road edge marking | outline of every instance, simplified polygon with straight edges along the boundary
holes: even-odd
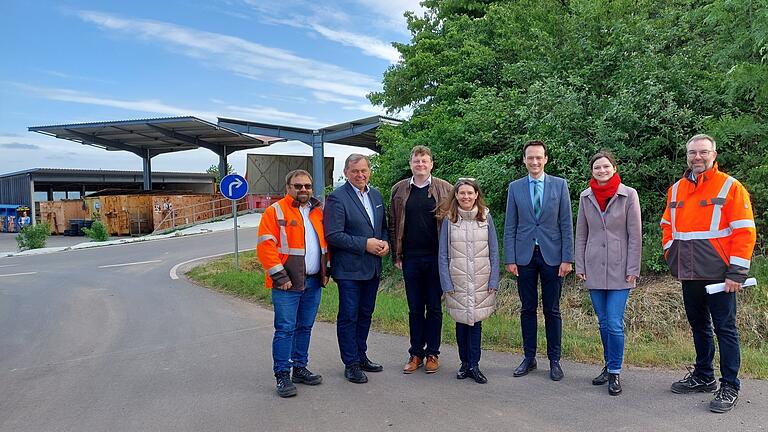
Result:
[[[207,256],[199,257],[182,262],[175,265],[169,270],[169,275],[172,280],[178,280],[179,278],[177,271],[180,267],[186,264],[196,261],[211,258],[212,258],[235,253],[232,251],[226,252]]]
[[[0,274],[0,277],[8,277],[15,276],[30,275],[37,274],[37,272],[21,272],[23,273],[4,274]]]
[[[115,264],[98,266],[97,268],[110,268],[127,266],[144,264],[157,263],[162,262],[162,260],[148,260],[150,261],[131,262],[127,263]]]

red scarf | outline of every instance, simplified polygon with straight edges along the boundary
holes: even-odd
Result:
[[[615,173],[608,181],[605,185],[599,185],[597,181],[594,177],[590,180],[590,186],[602,212],[604,212],[610,199],[616,194],[619,184],[620,186],[621,180],[619,174]]]

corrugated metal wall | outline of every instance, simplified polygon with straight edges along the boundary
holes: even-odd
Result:
[[[31,182],[29,174],[22,174],[20,175],[0,178],[0,204],[16,204],[30,206],[33,204],[30,202],[32,194],[31,189]]]

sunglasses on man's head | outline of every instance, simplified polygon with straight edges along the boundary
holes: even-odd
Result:
[[[304,189],[307,190],[311,190],[312,188],[312,184],[292,184],[291,186],[296,190],[300,190]]]

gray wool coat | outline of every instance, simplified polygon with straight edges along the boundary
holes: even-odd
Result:
[[[626,280],[626,276],[631,275],[639,276],[642,252],[642,226],[639,199],[636,190],[621,183],[618,188],[616,195],[610,200],[603,216],[591,188],[585,189],[580,195],[575,241],[575,260],[576,274],[586,274],[585,286],[589,289],[624,289],[636,287],[634,283],[630,284]]]

